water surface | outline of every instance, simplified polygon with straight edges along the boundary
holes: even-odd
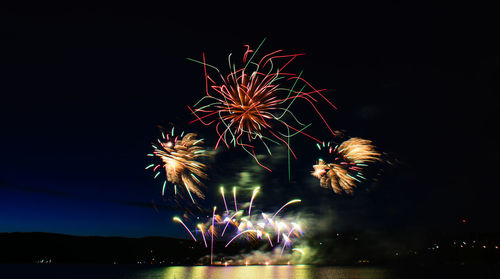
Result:
[[[40,264],[0,264],[0,269],[5,278],[49,278],[53,279],[58,278],[88,278],[97,279],[104,278],[108,279],[112,278],[129,279],[151,279],[155,278],[176,279],[250,279],[254,278],[261,279],[355,279],[393,279],[391,270],[386,268],[366,267],[319,267],[303,265],[261,266],[184,266],[154,267],[127,265],[50,264],[46,265]]]
[[[0,278],[33,279],[42,279],[49,278],[54,279],[65,278],[78,279],[82,278],[97,279],[151,279],[155,278],[176,279],[300,279],[400,279],[459,278],[471,279],[480,278],[500,278],[500,269],[499,265],[491,266],[437,266],[425,268],[417,267],[408,268],[402,267],[397,268],[361,266],[355,267],[291,265],[277,266],[183,266],[160,267],[135,265],[107,265],[75,264],[0,264]]]
[[[391,271],[383,268],[338,267],[315,267],[303,265],[301,266],[285,266],[230,266],[224,267],[220,266],[216,267],[205,266],[183,267],[170,267],[154,270],[149,270],[142,274],[138,274],[139,278],[152,278],[201,279],[250,279],[254,278],[261,279],[314,279],[318,278],[347,279],[389,279]]]

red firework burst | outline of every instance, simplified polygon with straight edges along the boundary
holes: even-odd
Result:
[[[270,150],[265,142],[282,143],[286,145],[292,155],[297,158],[290,147],[289,139],[299,133],[305,135],[318,142],[321,142],[303,131],[311,124],[303,124],[292,111],[292,106],[296,100],[305,100],[314,110],[333,135],[334,133],[315,105],[320,101],[328,103],[331,107],[336,108],[322,93],[325,89],[318,90],[298,74],[290,73],[283,70],[297,57],[305,54],[282,54],[282,49],[263,55],[257,63],[255,56],[263,41],[254,52],[247,44],[242,60],[243,66],[237,69],[235,64],[231,63],[231,54],[229,58],[230,72],[225,78],[217,68],[206,63],[203,53],[203,61],[191,60],[200,63],[204,66],[206,95],[192,107],[188,107],[197,118],[190,123],[199,121],[205,125],[214,125],[218,136],[216,149],[222,140],[229,149],[230,145],[239,146],[252,155],[259,164],[255,154],[254,146],[251,142],[258,139],[264,144],[270,154]],[[216,82],[207,72],[207,68],[215,70],[220,78],[220,82]]]

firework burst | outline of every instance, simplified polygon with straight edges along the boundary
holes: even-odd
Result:
[[[203,53],[203,61],[191,60],[199,63],[204,66],[206,88],[206,95],[197,102],[193,108],[189,108],[196,117],[192,122],[200,122],[208,126],[213,124],[218,135],[218,140],[215,147],[216,149],[222,141],[227,147],[234,146],[239,146],[247,152],[263,167],[270,170],[258,162],[253,141],[258,140],[263,143],[269,154],[271,153],[268,143],[285,144],[288,148],[289,156],[296,157],[290,146],[290,138],[298,134],[303,134],[318,142],[321,142],[303,131],[312,124],[303,124],[291,110],[297,100],[301,100],[310,105],[332,134],[335,134],[317,108],[318,103],[323,102],[334,108],[336,107],[323,95],[324,89],[319,90],[315,88],[302,77],[302,73],[296,74],[285,71],[286,66],[303,53],[295,54],[282,54],[282,49],[267,54],[257,60],[256,54],[264,41],[258,47],[254,52],[247,44],[242,61],[242,66],[237,68],[231,61],[231,53],[228,58],[230,70],[228,76],[223,76],[219,69],[205,62],[205,57]],[[214,70],[219,79],[215,79],[206,70]]]
[[[338,194],[344,192],[352,195],[357,183],[365,179],[362,173],[363,168],[367,166],[367,163],[373,163],[380,160],[381,154],[375,150],[373,143],[369,140],[358,138],[352,138],[343,142],[337,146],[333,146],[330,142],[317,145],[320,150],[328,150],[329,157],[333,155],[332,163],[326,163],[323,159],[319,159],[317,164],[313,166],[314,170],[313,175],[320,180],[320,186],[324,188],[332,188],[334,192]]]
[[[169,134],[162,133],[162,138],[152,145],[154,149],[153,153],[147,155],[153,157],[160,158],[159,163],[149,165],[146,169],[152,168],[155,174],[154,178],[158,177],[162,169],[165,171],[166,179],[163,184],[162,195],[164,195],[167,181],[174,185],[174,194],[178,194],[178,185],[183,187],[187,192],[193,203],[195,203],[192,193],[202,200],[205,196],[201,188],[205,186],[201,179],[208,179],[206,172],[207,166],[199,161],[200,158],[209,156],[206,151],[202,146],[204,139],[196,139],[197,134],[191,133],[176,135],[173,128]]]
[[[303,231],[297,221],[286,217],[280,217],[280,213],[288,206],[295,203],[299,203],[301,200],[297,199],[287,202],[273,214],[267,214],[263,212],[250,214],[253,200],[259,191],[260,187],[253,189],[252,198],[248,207],[248,215],[244,214],[243,207],[238,211],[236,205],[234,209],[225,208],[223,212],[219,214],[216,213],[216,207],[213,208],[212,216],[204,223],[197,224],[196,228],[192,232],[180,218],[174,216],[174,221],[180,223],[193,239],[195,241],[199,240],[193,234],[200,234],[206,248],[209,248],[208,240],[210,240],[210,254],[211,264],[213,261],[213,247],[215,239],[226,242],[225,248],[237,241],[242,240],[254,243],[260,242],[264,245],[268,245],[272,248],[277,247],[281,256],[286,248],[292,248],[294,242],[303,235]],[[225,193],[222,189],[220,193]],[[224,201],[224,195],[222,197]]]

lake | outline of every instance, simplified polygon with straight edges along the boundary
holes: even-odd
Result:
[[[408,269],[404,268],[396,269],[384,267],[347,267],[325,266],[290,265],[275,266],[271,265],[267,266],[184,266],[159,267],[126,265],[105,265],[71,264],[0,264],[0,278],[12,279],[33,278],[39,279],[50,278],[70,278],[75,279],[86,278],[99,279],[103,278],[110,279],[114,278],[125,279],[151,279],[155,278],[176,279],[304,279],[376,279],[425,278],[498,278],[498,267],[492,268],[471,268],[467,267],[437,268],[428,269],[416,268]]]

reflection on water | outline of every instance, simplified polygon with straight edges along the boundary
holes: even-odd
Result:
[[[419,266],[394,268],[370,267],[341,267],[295,266],[225,266],[163,267],[128,265],[64,264],[0,264],[0,278],[33,279],[57,279],[61,278],[82,279],[163,279],[252,279],[360,279],[393,279],[400,278],[411,279],[434,278],[438,279],[449,278],[460,279],[489,278],[500,279],[500,266],[496,265],[488,266],[484,265],[425,267]]]
[[[328,278],[335,279],[387,279],[392,278],[389,270],[383,268],[361,267],[317,267],[302,265],[294,266],[229,266],[225,267],[219,266],[200,266],[186,267],[182,266],[158,268],[143,270],[129,278],[151,278],[182,279],[250,279],[254,278],[263,279],[322,279]]]

